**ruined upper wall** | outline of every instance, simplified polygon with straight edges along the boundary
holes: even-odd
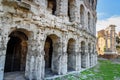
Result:
[[[40,26],[56,26],[56,27],[61,26],[63,27],[70,26],[74,28],[76,27],[82,29],[83,29],[91,34],[95,36],[96,34],[96,2],[98,1],[94,0],[90,1],[86,0],[62,0],[64,1],[58,0],[1,0],[2,9],[2,13],[6,16],[6,14],[10,14],[14,16],[19,17],[25,20],[31,20],[29,21],[34,22]],[[92,1],[92,6],[91,4]],[[52,24],[53,22],[53,25]]]

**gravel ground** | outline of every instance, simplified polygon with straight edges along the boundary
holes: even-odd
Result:
[[[22,72],[8,72],[10,73],[5,73],[4,78],[4,80],[26,80],[24,76],[24,73]]]

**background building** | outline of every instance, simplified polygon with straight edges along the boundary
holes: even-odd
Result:
[[[17,71],[19,72],[23,72],[26,78],[27,79],[31,80],[33,79],[38,80],[45,79],[51,76],[58,75],[63,75],[68,73],[72,71],[81,71],[84,69],[82,68],[87,69],[94,66],[97,62],[96,43],[96,10],[97,0],[0,0],[0,80],[3,80],[3,75],[5,75],[9,72],[13,72],[12,74]]]
[[[99,32],[98,30],[97,36],[98,34],[97,43],[97,49],[99,56],[100,54],[103,55],[104,53],[106,44],[105,46],[106,42],[105,44],[105,30],[100,30]]]
[[[104,30],[98,31],[98,37],[97,42],[98,54],[105,55],[116,55],[117,54],[116,45],[116,35],[117,37],[115,30],[115,25],[111,25]]]
[[[116,39],[116,48],[119,56],[120,54],[120,32],[118,32]]]

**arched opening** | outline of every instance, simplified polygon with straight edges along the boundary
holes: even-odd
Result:
[[[47,6],[48,10],[52,13],[51,14],[55,15],[56,9],[56,0],[48,0],[48,4]]]
[[[90,19],[90,13],[88,11],[88,28],[90,32],[91,30],[90,21],[91,17]]]
[[[45,54],[44,58],[45,60],[45,72],[46,72],[50,70],[51,72],[51,69],[52,65],[51,67],[52,62],[52,58],[53,48],[53,44],[52,39],[48,36],[46,39],[44,48]]]
[[[72,22],[74,17],[73,14],[74,16],[75,5],[74,4],[74,0],[68,0],[68,13],[69,21]]]
[[[56,35],[52,34],[52,35],[47,36],[44,47],[45,55],[44,54],[45,66],[45,77],[48,77],[58,74],[58,71],[59,63],[57,58],[59,57],[59,46],[58,42],[59,44],[59,39]]]
[[[85,51],[85,42],[83,40],[81,43],[81,68],[85,68],[86,66],[86,61],[85,58],[86,60],[85,56],[86,58]]]
[[[83,27],[84,27],[84,6],[82,4],[80,7],[80,22]]]
[[[28,47],[27,42],[28,38],[26,34],[20,31],[16,31],[18,30],[14,31],[9,35],[10,38],[7,44],[7,49],[6,54],[5,65],[4,72],[12,72],[21,71],[19,72],[24,71],[25,71],[26,61],[27,49]]]
[[[75,69],[74,70],[75,62],[75,56],[74,58],[75,52],[75,40],[73,39],[69,39],[67,47],[67,55],[68,53],[67,61],[67,65],[68,73],[70,71],[74,71]]]

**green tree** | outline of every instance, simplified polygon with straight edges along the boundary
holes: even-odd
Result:
[[[120,39],[117,35],[116,40],[116,41],[119,45],[120,42]]]

